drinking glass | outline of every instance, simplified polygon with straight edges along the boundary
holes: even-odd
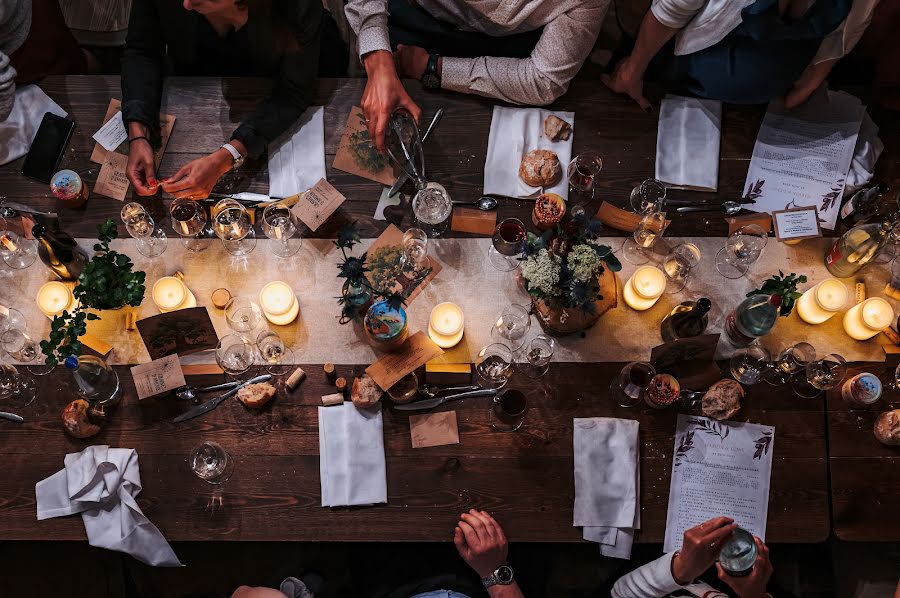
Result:
[[[827,391],[839,385],[845,376],[847,371],[846,359],[837,354],[829,354],[821,359],[808,363],[805,368],[805,372],[802,372],[793,379],[793,388],[796,394],[804,398],[815,398],[823,390]]]
[[[545,335],[538,335],[529,342],[524,345],[520,354],[516,362],[517,369],[529,378],[536,379],[542,377],[548,372],[555,349],[556,343],[554,339]]]
[[[527,399],[524,393],[515,389],[507,389],[493,398],[491,409],[492,415],[492,427],[496,430],[503,432],[512,432],[518,430],[523,425],[527,410]]]
[[[225,315],[228,326],[237,333],[248,333],[254,331],[260,323],[262,319],[262,311],[258,304],[254,301],[245,297],[234,297],[227,304],[225,308]]]
[[[138,252],[147,257],[156,257],[165,252],[167,245],[167,237],[162,229],[156,225],[154,221],[143,206],[136,202],[130,202],[123,207],[120,213],[122,219],[130,236],[136,239]]]
[[[723,570],[731,576],[740,577],[748,575],[752,569],[757,557],[757,547],[753,535],[739,526],[734,531],[722,545],[720,551],[718,559]]]
[[[632,362],[623,368],[617,378],[613,379],[610,384],[610,396],[620,407],[634,407],[643,401],[644,394],[649,387],[653,378],[656,374],[655,368],[648,362]]]
[[[648,179],[643,181],[632,189],[630,196],[630,204],[633,211],[639,214],[644,214],[662,211],[666,194],[666,188],[663,182],[654,179]]]
[[[591,198],[593,198],[597,177],[600,173],[603,167],[603,162],[598,153],[591,151],[587,151],[578,155],[570,161],[567,170],[567,175],[569,186],[572,191],[584,193],[590,193]]]
[[[408,229],[403,235],[401,243],[402,253],[400,261],[401,270],[411,272],[417,277],[425,276],[430,269],[431,265],[431,260],[427,253],[427,249],[428,237],[424,230],[412,227]]]
[[[189,251],[198,252],[206,249],[209,245],[203,241],[204,232],[207,226],[207,215],[201,203],[189,199],[181,198],[174,201],[170,207],[170,213],[173,230],[185,239],[185,246]]]
[[[490,388],[499,389],[505,386],[511,376],[513,359],[512,351],[505,345],[496,343],[483,348],[479,353],[475,362],[475,370],[483,388]]]
[[[254,360],[254,347],[242,336],[238,334],[231,334],[222,338],[219,342],[216,349],[216,360],[219,366],[224,370],[226,374],[236,379],[248,371],[253,364]]]
[[[36,386],[33,378],[21,375],[15,366],[7,364],[0,364],[0,410],[4,410],[8,405],[13,405],[17,408],[30,406],[33,402],[36,396]]]
[[[412,206],[416,227],[424,230],[430,238],[439,237],[448,227],[453,205],[449,195],[444,187],[437,183],[429,182],[425,187],[418,190],[412,201]]]
[[[492,245],[489,249],[488,255],[491,266],[500,271],[512,271],[519,267],[518,257],[524,249],[526,238],[526,229],[521,220],[514,218],[506,218],[498,224],[492,237]]]
[[[733,354],[730,360],[730,370],[735,380],[745,385],[752,385],[759,381],[760,379],[770,366],[771,362],[771,355],[769,351],[759,345],[749,345],[751,346],[739,349]]]
[[[278,242],[271,244],[273,254],[279,257],[289,257],[294,255],[300,250],[302,243],[302,238],[293,238],[298,228],[295,216],[284,202],[277,202],[266,207],[263,212],[261,228],[268,238]]]
[[[740,228],[729,236],[724,247],[716,254],[716,267],[721,275],[729,279],[737,279],[743,277],[748,271],[750,267],[760,256],[767,243],[768,233],[760,225],[750,224]]]
[[[12,308],[5,308],[0,307],[0,335],[11,329],[20,330],[25,331],[27,324],[24,316],[19,310]]]
[[[21,330],[15,329],[9,329],[0,336],[0,348],[18,362],[25,364],[26,369],[34,375],[45,375],[51,372],[54,368],[46,364],[38,343]]]
[[[290,372],[293,362],[293,352],[290,348],[286,346],[283,340],[276,332],[267,329],[260,332],[256,342],[259,353],[268,372],[273,375],[282,375]]]
[[[512,304],[503,310],[500,316],[491,330],[491,339],[493,343],[503,344],[509,347],[512,351],[516,351],[524,345],[525,340],[525,336],[530,327],[530,309],[525,306],[517,304]]]
[[[816,353],[815,348],[810,344],[806,342],[799,342],[788,347],[781,351],[771,367],[764,376],[766,382],[773,385],[783,385],[789,383],[795,374],[805,370],[806,366],[816,359]]]
[[[234,470],[233,460],[220,444],[212,441],[204,441],[192,450],[189,461],[193,473],[202,480],[214,485],[221,485],[230,478]]]
[[[663,236],[665,227],[665,216],[663,212],[656,211],[647,213],[642,217],[637,228],[634,232],[633,237],[626,240],[623,246],[623,257],[632,264],[639,265],[647,263],[650,258],[649,254],[656,242]]]
[[[693,269],[699,264],[701,257],[700,249],[693,243],[683,243],[675,246],[663,260],[663,270],[666,275],[667,281],[667,291],[671,293],[675,293],[679,292],[685,288],[688,279]]]
[[[252,252],[256,245],[255,234],[250,215],[246,208],[239,202],[233,199],[223,199],[214,206],[212,211],[215,215],[213,219],[213,229],[216,235],[221,239],[226,251],[236,256],[245,256]]]
[[[0,255],[5,263],[12,269],[19,270],[27,268],[33,264],[37,256],[37,246],[34,240],[25,239],[9,228],[9,222],[0,217]]]

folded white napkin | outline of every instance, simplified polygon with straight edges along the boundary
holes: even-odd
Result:
[[[876,163],[885,146],[878,136],[879,129],[867,112],[864,111],[852,160],[845,184],[845,197],[855,192],[867,184],[872,180]]]
[[[66,454],[64,461],[64,469],[36,484],[37,519],[41,520],[81,513],[90,545],[126,553],[149,565],[173,567],[182,565],[161,532],[143,515],[134,498],[142,491],[136,450],[111,448],[105,445],[89,446],[81,452]]]
[[[721,133],[721,101],[693,98],[668,94],[661,103],[658,128],[655,178],[665,183],[669,187],[713,192],[717,190]]]
[[[347,402],[340,405],[319,408],[320,472],[323,507],[357,505],[368,505],[387,502],[386,469],[383,436],[383,419],[380,405],[373,409],[359,410],[353,403]]]
[[[15,102],[8,118],[0,123],[0,165],[4,165],[25,155],[29,149],[46,111],[62,117],[66,117],[67,113],[51,99],[36,85],[29,85],[16,89]]]
[[[490,130],[484,175],[484,193],[516,197],[534,197],[540,194],[541,190],[526,185],[519,176],[519,168],[522,158],[527,152],[537,149],[546,149],[554,151],[560,160],[563,174],[559,182],[542,190],[555,193],[568,200],[568,183],[566,172],[568,165],[571,160],[575,125],[573,112],[553,111],[537,108],[511,108],[494,106]],[[545,118],[552,114],[572,125],[573,130],[568,139],[554,142],[543,135],[543,125]]]
[[[613,418],[574,418],[574,451],[575,487],[574,526],[584,526],[583,539],[599,543],[601,555],[629,559],[635,530],[640,528],[638,441],[638,421]]]
[[[274,197],[288,197],[305,191],[313,186],[321,179],[326,177],[324,135],[324,107],[319,106],[308,108],[293,125],[268,146],[269,196]]]

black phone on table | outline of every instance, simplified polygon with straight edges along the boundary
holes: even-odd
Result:
[[[25,160],[21,171],[24,176],[49,185],[52,176],[57,170],[75,126],[74,121],[57,115],[46,111]]]

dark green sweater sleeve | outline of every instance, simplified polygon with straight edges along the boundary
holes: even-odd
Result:
[[[122,112],[124,122],[141,122],[150,128],[153,145],[159,145],[159,116],[162,87],[162,66],[164,46],[159,16],[153,0],[133,0],[132,4],[128,30],[122,61],[121,89],[122,93]]]

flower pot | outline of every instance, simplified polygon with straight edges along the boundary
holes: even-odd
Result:
[[[565,308],[551,305],[543,300],[534,300],[533,305],[535,314],[539,323],[545,332],[554,336],[563,336],[583,331],[591,327],[608,311],[617,306],[617,275],[608,268],[604,269],[598,277],[602,299],[594,302],[592,312],[579,308]]]

